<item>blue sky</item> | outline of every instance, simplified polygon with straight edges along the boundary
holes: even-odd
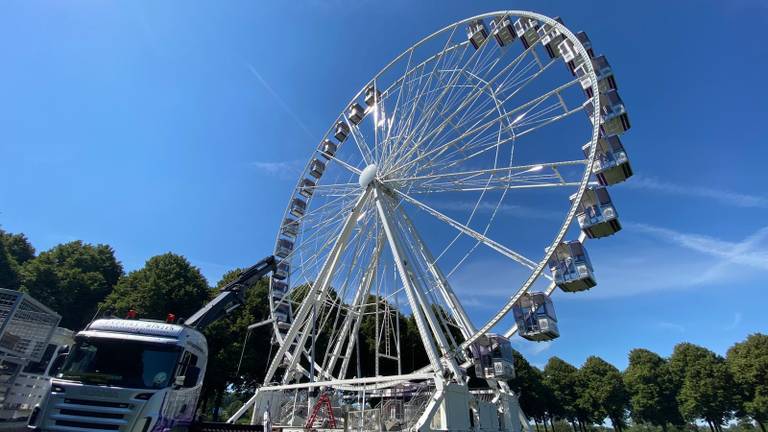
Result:
[[[723,354],[729,345],[756,331],[767,332],[765,275],[768,271],[768,176],[764,166],[768,151],[758,132],[768,113],[764,72],[768,63],[762,30],[768,23],[768,9],[761,1],[624,2],[598,1],[589,3],[520,1],[456,2],[264,2],[4,1],[0,9],[0,224],[6,230],[26,233],[39,251],[72,239],[111,244],[128,271],[140,267],[149,256],[169,251],[186,255],[213,283],[229,268],[248,265],[269,253],[290,191],[310,151],[351,96],[386,63],[424,35],[467,16],[501,9],[527,9],[562,17],[571,29],[588,31],[595,47],[609,57],[634,126],[624,139],[637,176],[611,189],[625,228],[617,237],[588,244],[600,285],[586,294],[555,296],[563,336],[552,344],[514,343],[534,364],[543,365],[552,354],[577,364],[594,353],[624,368],[628,349],[643,346],[667,356],[678,341],[699,343]],[[480,315],[499,299],[499,278],[473,281],[486,289],[460,292],[472,314]],[[495,268],[493,258],[481,264]]]

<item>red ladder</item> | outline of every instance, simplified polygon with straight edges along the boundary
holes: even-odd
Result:
[[[306,429],[314,429],[314,423],[320,410],[324,407],[326,409],[328,417],[328,421],[330,428],[336,428],[336,423],[331,404],[330,399],[327,393],[322,393],[320,397],[317,402],[313,408],[312,412],[305,426]]]

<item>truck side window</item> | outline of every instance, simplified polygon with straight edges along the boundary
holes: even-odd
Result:
[[[186,351],[183,356],[178,370],[177,376],[185,376],[188,368],[191,367],[197,366],[198,361],[198,357],[190,352]]]

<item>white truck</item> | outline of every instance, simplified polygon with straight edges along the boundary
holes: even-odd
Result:
[[[60,371],[52,380],[49,394],[30,416],[28,427],[35,430],[66,432],[149,432],[223,429],[246,430],[261,429],[252,426],[216,424],[214,428],[195,422],[195,413],[206,370],[208,353],[207,342],[200,330],[244,303],[244,291],[257,280],[275,269],[275,258],[270,256],[240,274],[237,279],[223,288],[219,295],[183,323],[133,319],[102,318],[94,321],[75,335],[75,342]]]

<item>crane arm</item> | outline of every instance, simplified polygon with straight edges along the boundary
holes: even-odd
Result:
[[[268,256],[249,268],[240,273],[237,278],[221,288],[218,295],[185,321],[186,325],[201,331],[210,324],[227,315],[237,308],[245,303],[245,290],[267,274],[276,270],[276,260],[274,256]]]

